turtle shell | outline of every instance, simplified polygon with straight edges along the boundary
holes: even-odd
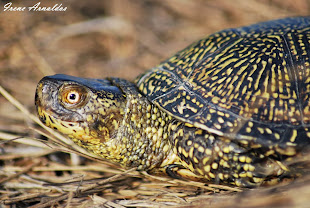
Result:
[[[146,73],[137,80],[137,85],[139,89],[149,100],[174,117],[209,132],[248,144],[263,146],[276,146],[279,152],[290,147],[294,149],[310,142],[310,102],[310,17],[295,17],[265,22],[244,27],[224,30],[213,34],[191,45]]]

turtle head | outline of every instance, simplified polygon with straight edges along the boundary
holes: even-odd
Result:
[[[125,104],[126,96],[118,87],[113,85],[108,79],[86,79],[60,74],[44,77],[37,85],[35,100],[36,107],[40,120],[47,126],[57,130],[71,138],[74,142],[83,147],[92,151],[99,150],[102,145],[108,143],[115,135],[124,113],[123,111]]]

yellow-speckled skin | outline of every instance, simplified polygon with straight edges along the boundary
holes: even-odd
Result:
[[[165,167],[170,175],[180,173],[171,171],[176,167],[188,169],[199,177],[216,182],[222,182],[242,186],[250,186],[261,183],[266,179],[290,173],[289,168],[284,165],[285,161],[290,160],[310,145],[310,97],[310,17],[297,17],[266,22],[239,28],[223,30],[193,44],[138,78],[135,85],[124,80],[118,79],[101,80],[101,84],[94,84],[95,80],[87,80],[61,75],[44,78],[38,85],[36,99],[39,116],[46,125],[57,129],[71,138],[79,145],[103,157],[126,166],[149,170]],[[80,95],[85,95],[78,104],[69,107],[63,104],[64,100],[63,86],[70,84],[80,89]],[[113,89],[106,90],[109,85]],[[61,105],[61,110],[57,109]]]

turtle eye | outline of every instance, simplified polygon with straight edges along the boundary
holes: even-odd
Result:
[[[80,92],[75,91],[71,91],[70,93],[69,91],[66,97],[66,101],[71,104],[75,104],[79,102],[81,97],[79,93]]]
[[[71,85],[64,85],[60,90],[60,100],[62,104],[69,108],[76,107],[78,107],[82,105],[86,102],[86,98],[88,97],[88,92],[84,87]]]

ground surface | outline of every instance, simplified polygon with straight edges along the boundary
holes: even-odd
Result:
[[[246,25],[262,21],[291,16],[310,15],[310,1],[304,0],[233,0],[195,0],[148,0],[144,1],[130,0],[96,1],[69,0],[41,1],[41,7],[59,5],[68,9],[64,12],[27,11],[28,7],[35,6],[39,1],[26,0],[28,1],[11,1],[13,7],[26,7],[26,11],[4,11],[10,1],[0,1],[0,85],[10,93],[31,113],[35,113],[33,100],[36,84],[43,76],[58,73],[64,73],[77,76],[102,78],[109,76],[121,77],[132,80],[138,75],[196,40],[221,29]],[[259,207],[263,206],[274,207],[307,206],[310,202],[308,198],[310,191],[310,180],[307,176],[292,183],[285,182],[275,187],[249,190],[181,181],[151,176],[133,171],[125,174],[116,167],[84,159],[75,160],[76,157],[63,153],[56,152],[56,147],[32,140],[23,140],[24,137],[45,139],[40,133],[47,133],[33,120],[31,115],[23,113],[0,95],[0,138],[2,142],[0,146],[0,207],[48,207],[52,206],[57,207],[90,207],[97,206],[118,207],[191,206],[232,207]],[[15,141],[3,142],[17,137]]]

